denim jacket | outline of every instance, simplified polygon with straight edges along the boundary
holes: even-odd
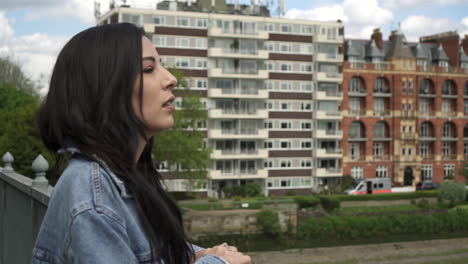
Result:
[[[72,263],[101,264],[110,263],[114,264],[123,263],[150,263],[150,243],[139,220],[134,199],[127,191],[122,181],[105,166],[100,165],[100,163],[82,159],[72,158],[59,180],[54,189],[33,250],[32,263],[37,264],[51,263],[55,264]],[[226,264],[225,259],[212,255],[206,255],[197,260],[194,264]],[[199,247],[193,246],[195,251],[203,250]]]

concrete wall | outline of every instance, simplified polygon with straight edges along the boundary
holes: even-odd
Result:
[[[52,188],[49,185],[44,188],[38,187],[33,187],[33,180],[19,174],[12,172],[5,172],[0,167],[0,264],[7,264],[14,263],[16,264],[31,263],[31,251],[41,223],[46,210]]]

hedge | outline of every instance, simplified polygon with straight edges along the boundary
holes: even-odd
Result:
[[[425,198],[434,197],[434,198],[438,197],[438,190],[430,190],[428,191],[418,191],[414,192],[396,193],[382,194],[360,195],[347,195],[343,194],[331,195],[330,196],[334,197],[342,201],[358,201],[381,200],[405,200],[412,199]]]
[[[443,213],[428,215],[394,215],[372,216],[331,216],[323,218],[313,218],[299,225],[297,229],[297,239],[304,240],[350,240],[364,238],[374,238],[384,236],[407,235],[423,235],[441,233],[468,232],[468,211],[461,209]]]

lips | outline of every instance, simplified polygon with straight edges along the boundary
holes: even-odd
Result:
[[[172,97],[168,99],[168,100],[164,102],[162,106],[165,108],[167,108],[171,110],[175,110],[175,105],[174,107],[173,103],[175,99],[175,98],[173,95]]]

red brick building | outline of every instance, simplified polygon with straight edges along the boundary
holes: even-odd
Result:
[[[383,40],[381,32],[377,28],[369,40],[346,40],[343,82],[343,100],[342,104],[343,116],[342,126],[343,132],[343,174],[357,178],[390,177],[396,185],[411,185],[424,180],[438,182],[452,175],[461,180],[461,168],[468,154],[468,36],[461,40],[457,32],[449,32],[420,38],[416,43],[406,42],[405,37],[399,30],[392,32],[388,40]]]

